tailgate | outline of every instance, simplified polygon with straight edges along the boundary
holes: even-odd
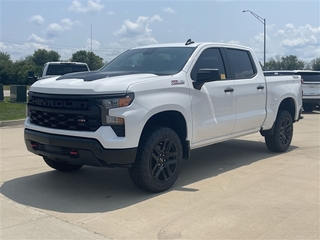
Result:
[[[320,98],[320,73],[310,74],[304,74],[306,73],[302,74],[301,75],[303,79],[303,83],[302,87],[303,91],[303,97],[306,98]]]

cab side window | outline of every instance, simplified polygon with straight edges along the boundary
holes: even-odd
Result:
[[[207,68],[214,69],[218,69],[220,72],[221,79],[225,79],[227,78],[225,69],[220,50],[217,48],[211,48],[204,50],[199,57],[193,68],[191,72],[191,79],[196,80],[197,80],[197,74],[200,68],[201,69],[209,69]]]
[[[230,49],[226,49],[228,55],[228,59],[235,78],[238,79],[250,78],[254,77],[257,72],[250,53],[249,52],[244,50],[234,49],[228,48]]]

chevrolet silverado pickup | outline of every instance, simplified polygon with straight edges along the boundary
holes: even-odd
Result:
[[[48,62],[46,63],[45,63],[39,76],[35,76],[33,71],[29,71],[28,73],[28,77],[29,79],[38,80],[55,76],[60,76],[68,73],[81,72],[86,71],[90,71],[88,66],[86,63],[80,62]]]
[[[289,148],[293,135],[293,123],[299,121],[302,109],[302,96],[301,77],[296,75],[288,76],[275,76],[265,77],[254,52],[248,47],[229,44],[204,42],[196,43],[189,39],[186,43],[152,45],[134,48],[126,51],[97,71],[67,74],[59,77],[54,77],[35,82],[30,88],[27,107],[28,115],[25,122],[24,137],[26,146],[29,151],[42,157],[47,165],[54,169],[67,172],[79,169],[84,165],[104,167],[127,167],[132,181],[138,188],[151,192],[160,192],[169,189],[178,178],[183,160],[189,158],[191,150],[256,132],[260,132],[264,139],[268,149],[275,152],[284,152]]]

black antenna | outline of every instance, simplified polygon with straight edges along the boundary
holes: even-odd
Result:
[[[190,39],[188,39],[186,43],[185,44],[185,45],[189,45],[194,43],[195,42]]]

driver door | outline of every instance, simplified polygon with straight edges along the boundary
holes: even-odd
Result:
[[[193,88],[191,93],[193,130],[193,136],[192,143],[195,147],[209,144],[216,139],[222,138],[231,134],[235,124],[235,109],[234,80],[228,80],[221,52],[219,48],[215,47],[216,48],[210,48],[204,49],[195,63],[190,73],[190,77],[193,81],[197,81],[197,73],[199,69],[208,68],[215,69],[219,69],[221,78],[221,80],[206,82],[199,90]]]

